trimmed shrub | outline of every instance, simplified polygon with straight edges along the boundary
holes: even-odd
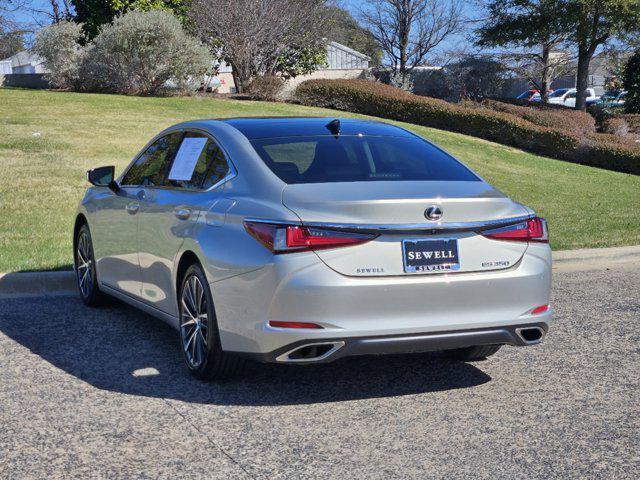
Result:
[[[640,135],[640,114],[625,114],[620,116],[626,121],[628,126],[631,133]]]
[[[483,108],[470,108],[462,104],[453,104],[437,99],[417,96],[390,86],[361,80],[309,80],[299,85],[296,91],[297,98],[302,104],[331,108],[397,120],[478,137],[562,160],[628,173],[640,174],[640,148],[633,147],[598,139],[595,133],[591,136],[582,136],[565,129],[537,125],[526,119],[510,113]]]
[[[37,35],[32,50],[36,55],[43,58],[45,67],[50,71],[44,77],[56,87],[66,89],[77,89],[81,82],[79,70],[85,53],[79,42],[83,39],[82,25],[71,22],[62,22],[42,28]]]
[[[568,130],[579,135],[589,135],[596,132],[595,118],[587,112],[556,105],[551,108],[545,108],[546,105],[541,102],[529,102],[525,100],[526,104],[514,104],[492,99],[486,99],[478,103],[472,102],[465,102],[465,106],[472,107],[480,107],[502,112],[509,113],[526,120],[536,125],[547,127],[559,128],[564,130]],[[543,105],[538,106],[539,103]]]
[[[276,101],[284,86],[285,80],[281,77],[274,75],[267,75],[255,77],[247,87],[245,92],[253,99],[267,101]]]
[[[187,35],[178,19],[168,12],[160,10],[152,10],[147,12],[131,11],[115,19],[113,23],[104,27],[90,45],[82,69],[82,73],[87,82],[85,89],[134,94],[155,94],[161,91],[170,80],[177,89],[186,89],[193,78],[199,84],[202,77],[212,65],[213,59],[208,49],[196,39]]]
[[[611,117],[604,120],[602,124],[602,133],[610,134],[621,137],[627,137],[630,131],[629,126],[624,118],[618,117]]]

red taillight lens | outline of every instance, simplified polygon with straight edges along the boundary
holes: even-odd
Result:
[[[288,226],[286,232],[286,239],[287,247],[291,248],[300,247],[313,249],[328,248],[334,248],[342,246],[360,244],[370,240],[373,236],[359,234],[330,231],[316,228],[312,228],[293,226]]]
[[[247,232],[255,238],[268,249],[277,254],[321,249],[334,248],[364,243],[374,238],[374,235],[355,233],[348,233],[318,228],[314,228],[292,225],[282,225],[245,221],[244,225]]]
[[[272,251],[274,250],[274,244],[275,236],[277,228],[275,225],[262,223],[250,222],[245,222],[244,224],[246,231],[268,249]]]
[[[277,321],[272,320],[268,322],[269,326],[279,328],[305,329],[322,329],[323,327],[319,325],[314,323],[304,322]]]
[[[486,237],[499,240],[522,241],[548,243],[548,232],[546,220],[539,217],[535,217],[526,221],[520,223],[482,232],[482,235]]]
[[[535,315],[536,314],[544,313],[545,312],[549,309],[549,305],[548,304],[546,305],[542,305],[532,309],[531,314]]]

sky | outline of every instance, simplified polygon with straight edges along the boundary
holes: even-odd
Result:
[[[466,31],[458,35],[453,35],[446,39],[438,48],[434,55],[442,57],[446,52],[454,50],[459,52],[465,50],[474,49],[467,37],[468,33]],[[482,0],[458,0],[463,2],[463,10],[465,18],[470,19],[475,19],[480,18],[483,12],[482,4],[489,2]],[[340,6],[347,9],[355,18],[359,18],[359,12],[366,6],[367,2],[362,0],[336,0],[336,3]],[[437,61],[430,63],[438,63],[436,58],[433,59]],[[429,63],[429,58],[426,62]]]
[[[464,47],[469,47],[469,43],[466,38],[465,34],[453,36],[446,40],[440,48],[441,52],[445,52],[454,49],[459,50]],[[476,18],[481,15],[483,0],[463,0],[464,4],[465,17]],[[359,11],[367,4],[366,0],[335,0],[338,5],[349,10],[352,15],[357,18]],[[50,4],[49,0],[28,0],[32,8],[50,12]],[[31,24],[34,20],[33,15],[26,13],[21,13],[16,18],[18,21]],[[40,24],[46,24],[47,20],[46,16],[40,14],[39,18]]]

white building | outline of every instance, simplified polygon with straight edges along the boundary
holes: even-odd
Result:
[[[311,74],[299,76],[289,80],[284,87],[285,94],[294,90],[297,85],[304,81],[311,79],[334,79],[357,78],[364,70],[368,69],[371,58],[346,46],[336,42],[330,42],[327,46],[327,66],[313,72]],[[217,93],[235,93],[235,87],[232,74],[232,67],[223,62],[218,67],[219,74],[210,80],[210,86],[217,89]]]
[[[24,50],[6,59],[0,61],[0,74],[34,74],[47,73],[48,71],[44,66],[44,60],[26,50]]]

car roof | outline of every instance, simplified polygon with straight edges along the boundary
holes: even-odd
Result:
[[[412,133],[398,127],[382,122],[345,118],[324,117],[248,117],[244,118],[229,118],[220,120],[235,128],[250,140],[264,138],[303,136],[334,135],[335,130],[328,127],[329,122],[339,122],[339,130],[341,135],[370,135],[381,136],[414,137]]]

